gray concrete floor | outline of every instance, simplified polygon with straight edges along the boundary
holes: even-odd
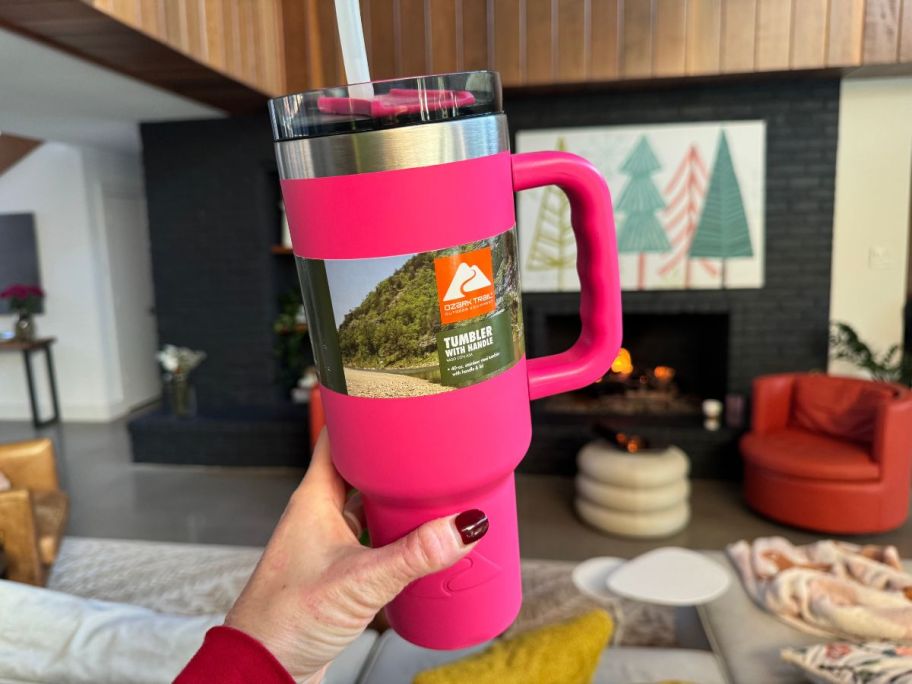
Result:
[[[520,476],[517,492],[522,555],[526,557],[577,560],[603,555],[629,558],[660,546],[679,546],[696,549],[721,549],[735,540],[777,535],[783,536],[795,543],[805,543],[833,536],[803,531],[776,524],[750,511],[743,502],[739,484],[715,480],[693,480],[691,497],[692,517],[689,525],[676,535],[659,540],[632,540],[607,536],[585,525],[576,518],[572,506],[574,484],[572,479],[541,476]],[[845,537],[839,538],[858,543],[895,544],[904,558],[912,557],[912,517],[902,527],[888,534]]]
[[[72,508],[68,534],[82,536],[243,545],[263,545],[303,472],[289,469],[242,469],[132,464],[125,419],[106,424],[65,424],[36,431],[29,423],[0,422],[0,443],[31,438],[39,434],[52,438],[57,445],[62,480],[71,497]],[[525,557],[576,560],[602,555],[630,557],[662,545],[720,549],[735,539],[778,534],[800,543],[820,536],[780,526],[751,513],[742,502],[738,484],[711,480],[693,481],[692,520],[686,529],[673,537],[655,541],[628,540],[603,535],[582,524],[575,516],[572,506],[573,480],[568,478],[521,474],[516,478],[522,552]],[[899,530],[883,535],[852,539],[863,543],[895,543],[903,556],[912,557],[912,520]]]

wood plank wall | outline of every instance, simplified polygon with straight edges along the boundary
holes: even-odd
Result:
[[[507,86],[557,84],[878,65],[912,61],[912,0],[360,0],[373,78],[486,68],[499,69]],[[214,70],[268,95],[345,82],[332,0],[79,0]]]
[[[89,5],[204,64],[209,67],[269,95],[286,93],[285,49],[283,39],[283,0],[81,0]]]
[[[373,77],[382,78],[454,70],[493,68],[501,72],[505,85],[512,86],[812,69],[912,62],[912,0],[360,0]],[[289,62],[288,90],[345,82],[331,1],[285,0],[286,45],[290,36],[310,35],[308,26],[319,26],[318,64],[295,70]],[[309,12],[288,12],[289,6],[308,6]]]

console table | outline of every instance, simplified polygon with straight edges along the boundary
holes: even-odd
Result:
[[[33,423],[35,427],[42,427],[59,421],[59,409],[55,374],[52,357],[51,347],[57,338],[50,337],[26,341],[12,339],[0,341],[0,352],[21,352],[24,364],[28,387]],[[31,359],[33,352],[43,351],[45,357],[53,411],[53,415],[46,420],[41,420],[39,416]]]

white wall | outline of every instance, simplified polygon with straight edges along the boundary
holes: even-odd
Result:
[[[841,88],[834,217],[834,238],[832,268],[831,319],[850,323],[870,346],[881,352],[902,341],[902,312],[906,296],[906,280],[912,181],[912,78],[888,78],[884,79],[844,80]],[[856,369],[842,362],[830,361],[830,372],[857,373]]]
[[[95,148],[84,148],[83,159],[89,197],[90,225],[94,229],[93,242],[96,247],[96,285],[102,320],[105,357],[114,360],[107,378],[109,399],[120,412],[149,401],[160,394],[160,376],[154,359],[157,343],[150,251],[143,176],[140,155],[113,152]]]
[[[64,419],[73,420],[106,420],[158,395],[160,386],[153,356],[156,343],[152,306],[152,292],[138,122],[214,117],[222,112],[0,29],[0,66],[0,82],[0,131],[49,141],[0,177],[0,212],[35,212],[42,283],[48,294],[45,313],[38,318],[39,334],[57,336],[54,354]],[[21,360],[16,354],[0,354],[0,420],[29,417],[26,387]],[[42,359],[36,356],[37,381],[42,390],[46,385]],[[0,315],[0,328],[11,329],[13,318]]]
[[[173,119],[208,118],[221,115],[220,111],[99,66],[11,32],[0,30],[0,86],[0,130],[38,139],[107,148],[139,151],[140,144],[137,122]]]
[[[115,299],[118,292],[151,291],[146,281],[150,274],[148,250],[136,256],[140,266],[112,278],[109,247],[119,245],[112,230],[123,230],[123,222],[112,226],[105,202],[112,193],[143,201],[142,173],[137,153],[108,152],[58,143],[45,143],[0,177],[0,213],[33,212],[35,217],[42,284],[46,292],[45,313],[37,317],[39,335],[58,337],[54,352],[62,416],[68,420],[107,420],[123,414],[134,406],[154,397],[158,390],[154,359],[150,357],[138,371],[142,381],[126,386],[123,349],[131,345],[155,345],[153,325],[118,326]],[[21,419],[29,417],[27,390],[20,356],[3,353],[0,357],[0,419]],[[35,356],[35,367],[42,405],[48,410],[45,373],[40,357]],[[144,212],[139,212],[129,231],[143,237],[147,231]],[[12,316],[0,316],[0,327],[11,328]],[[132,237],[128,244],[143,242]]]

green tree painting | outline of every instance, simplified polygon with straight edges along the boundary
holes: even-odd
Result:
[[[547,186],[544,190],[538,212],[527,264],[528,271],[556,271],[557,279],[557,290],[566,289],[566,278],[575,266],[576,258],[575,242],[571,223],[569,202],[563,192],[554,186]],[[557,150],[566,151],[564,138],[558,138]]]
[[[711,175],[703,210],[690,250],[690,257],[719,258],[722,262],[722,288],[726,285],[726,263],[728,259],[750,257],[754,255],[740,187],[733,165],[726,134],[723,130],[720,134],[719,144]]]
[[[645,135],[641,137],[638,142],[621,166],[621,171],[629,178],[615,206],[616,211],[623,214],[618,235],[618,252],[639,255],[637,285],[637,289],[644,289],[645,283],[646,255],[650,253],[663,253],[669,251],[671,247],[664,229],[656,214],[660,210],[665,207],[665,203],[651,176],[661,169],[661,165],[656,157]]]

